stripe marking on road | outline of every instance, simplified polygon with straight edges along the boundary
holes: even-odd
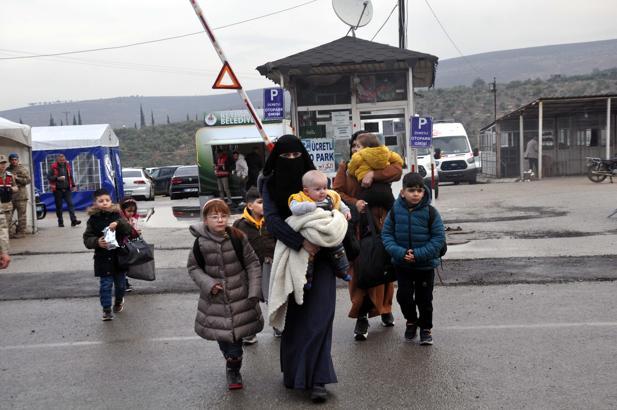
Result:
[[[198,336],[179,336],[175,337],[162,337],[143,339],[126,339],[107,341],[83,341],[56,343],[32,344],[0,346],[0,351],[15,350],[26,350],[62,348],[71,347],[85,347],[116,343],[155,342],[181,342],[203,340]],[[441,331],[450,331],[448,330],[461,331],[494,330],[527,329],[552,329],[582,327],[617,327],[617,322],[573,322],[569,323],[551,323],[529,324],[478,325],[460,326],[450,326],[438,327],[437,329]]]

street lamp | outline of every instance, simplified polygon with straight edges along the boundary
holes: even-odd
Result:
[[[490,92],[492,92],[494,96],[494,121],[496,124],[497,112],[497,92],[496,79],[494,76],[494,79],[492,83],[489,83],[489,88]]]

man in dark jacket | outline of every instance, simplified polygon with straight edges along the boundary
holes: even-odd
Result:
[[[59,227],[64,227],[62,210],[63,206],[63,200],[67,204],[71,222],[71,226],[75,226],[81,223],[75,216],[74,207],[72,200],[72,191],[76,191],[76,187],[70,165],[66,160],[64,154],[57,154],[56,161],[51,166],[47,176],[50,187],[54,195],[56,212]]]

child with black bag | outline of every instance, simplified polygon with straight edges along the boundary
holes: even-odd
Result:
[[[430,205],[431,199],[431,189],[425,184],[421,175],[417,173],[409,173],[404,176],[400,195],[386,217],[381,236],[386,250],[392,257],[398,283],[397,299],[407,323],[404,336],[407,341],[414,340],[420,327],[420,345],[433,345],[432,329],[434,270],[438,265],[445,245],[445,232],[441,217],[438,211]]]
[[[263,329],[264,322],[259,303],[261,296],[261,266],[258,258],[243,232],[227,225],[230,209],[224,201],[219,199],[212,199],[205,204],[202,211],[203,222],[190,227],[191,234],[197,238],[189,255],[187,266],[189,274],[201,291],[195,323],[195,332],[204,339],[217,341],[226,361],[227,382],[229,390],[240,389],[244,386],[240,372],[243,354],[243,338],[255,335]]]
[[[139,217],[137,213],[137,209],[138,209],[136,201],[131,198],[123,200],[120,204],[121,212],[123,217],[124,217],[131,227],[131,232],[127,238],[128,240],[135,239],[141,236],[141,232],[137,226],[137,222]],[[125,291],[128,293],[134,290],[127,277],[125,287],[126,287]]]
[[[99,189],[94,192],[94,205],[87,210],[90,217],[87,222],[86,230],[83,235],[83,242],[87,249],[94,249],[94,274],[100,281],[100,300],[103,310],[102,321],[109,321],[113,319],[112,306],[112,287],[115,288],[115,301],[113,305],[113,312],[120,313],[124,308],[124,298],[126,277],[124,273],[118,270],[118,248],[113,246],[106,241],[103,233],[106,227],[115,232],[116,239],[119,245],[130,234],[130,225],[123,219],[119,206],[113,203],[109,192],[104,189]]]

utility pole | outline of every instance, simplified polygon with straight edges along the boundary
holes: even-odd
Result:
[[[494,76],[494,79],[492,83],[490,83],[490,91],[493,93],[494,97],[494,121],[496,124],[497,114],[497,94],[496,79]]]
[[[407,37],[406,30],[407,26],[405,8],[405,0],[398,0],[399,20],[399,48],[403,49],[407,49]]]

